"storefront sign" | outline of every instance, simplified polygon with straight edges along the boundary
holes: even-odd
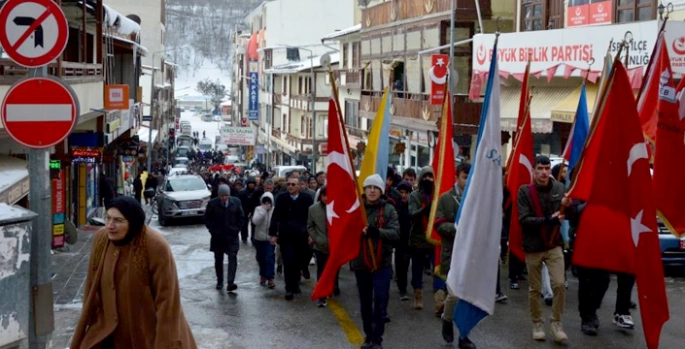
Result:
[[[570,27],[605,24],[610,24],[612,21],[612,15],[613,9],[611,0],[572,0],[568,2],[566,27]]]
[[[53,225],[52,234],[52,248],[59,248],[64,246],[65,242],[65,238],[64,234],[65,232],[65,228],[64,224],[60,224],[56,225]]]
[[[256,145],[256,133],[254,129],[250,127],[234,127],[226,126],[221,129],[222,140],[224,144],[231,145]]]
[[[112,84],[108,85],[105,85],[105,109],[112,110],[125,110],[129,109],[129,86],[125,84]]]
[[[258,83],[258,62],[249,62],[249,79],[248,84],[249,90],[249,94],[248,113],[250,121],[255,121],[259,120],[259,109],[258,96],[259,92]]]
[[[430,100],[432,105],[442,105],[445,97],[445,85],[447,78],[447,69],[449,61],[449,55],[436,54],[431,56],[432,64],[428,72],[431,82],[431,93]]]
[[[27,176],[4,191],[0,192],[0,203],[5,203],[9,205],[13,205],[24,197],[29,191],[29,177]]]
[[[61,161],[59,160],[50,160],[49,167],[50,170],[60,170],[61,168]]]
[[[659,27],[658,20],[640,22],[603,26],[600,31],[597,27],[583,27],[564,29],[511,33],[504,33],[500,35],[498,46],[499,67],[500,73],[506,77],[512,75],[517,78],[523,78],[527,61],[531,60],[531,74],[535,76],[546,76],[551,73],[554,77],[580,77],[586,74],[589,60],[594,59],[595,63],[590,69],[590,76],[597,77],[601,72],[603,60],[608,48],[611,54],[615,55],[627,32],[631,31],[633,38],[629,49],[628,70],[638,68],[642,71],[648,65],[651,53],[655,44]],[[666,25],[666,40],[674,74],[679,77],[685,72],[685,21],[669,21]],[[474,75],[488,72],[495,34],[479,34],[474,36],[473,67]]]
[[[118,136],[118,129],[121,125],[121,118],[117,118],[112,121],[107,123],[107,126],[106,133],[113,134],[114,137]]]
[[[52,218],[53,225],[64,224],[65,216],[65,175],[63,170],[59,170],[56,177],[52,179],[52,206],[53,220]]]

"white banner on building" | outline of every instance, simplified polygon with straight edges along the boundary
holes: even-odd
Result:
[[[621,24],[512,33],[502,33],[499,39],[498,51],[500,75],[522,77],[529,57],[531,61],[531,74],[535,76],[574,77],[584,76],[589,60],[594,59],[594,63],[590,69],[591,75],[601,73],[603,59],[609,49],[612,55],[616,54],[620,44],[628,31],[633,35],[629,50],[628,69],[642,68],[645,70],[656,42],[660,21],[650,21]],[[674,74],[679,76],[685,73],[685,21],[668,21],[666,27],[666,40]],[[495,34],[479,34],[474,36],[472,68],[475,74],[488,70],[493,45],[495,38]]]
[[[229,145],[239,145],[250,146],[256,144],[256,133],[254,128],[248,127],[238,127],[224,126],[221,130],[222,140],[224,144]]]

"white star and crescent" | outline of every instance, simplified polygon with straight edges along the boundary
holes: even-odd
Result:
[[[649,159],[647,148],[645,143],[637,143],[632,146],[629,155],[627,162],[627,166],[628,176],[629,178],[632,172],[632,168],[635,162],[640,159]]]
[[[335,213],[334,208],[334,201],[331,201],[330,203],[326,205],[326,213],[328,224],[328,225],[332,225],[333,218],[341,218]]]
[[[348,157],[344,154],[337,151],[333,151],[328,154],[329,166],[333,164],[338,166],[345,171],[349,175],[350,179],[354,178],[351,166]],[[333,208],[333,201],[327,205],[327,216],[329,220],[329,224],[331,224],[333,218],[340,218],[335,212]],[[345,211],[350,214],[360,207],[360,203],[357,197],[354,202],[350,208]]]
[[[520,154],[519,161],[519,163],[525,167],[528,170],[530,177],[531,182],[533,179],[533,167],[528,157],[522,154]]]
[[[631,218],[631,232],[634,243],[637,248],[639,242],[639,238],[642,233],[649,233],[654,232],[650,228],[642,224],[642,219],[644,211],[645,210],[641,210],[635,218]]]

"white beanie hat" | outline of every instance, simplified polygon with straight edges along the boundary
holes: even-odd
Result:
[[[385,194],[385,184],[383,180],[380,175],[376,174],[374,174],[369,176],[365,179],[363,183],[363,187],[365,188],[368,186],[373,186],[377,187],[381,190],[382,194]]]

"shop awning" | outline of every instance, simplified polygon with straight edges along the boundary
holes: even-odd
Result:
[[[139,140],[140,142],[149,143],[150,129],[146,127],[141,127],[138,131],[137,136],[138,134]],[[153,142],[157,140],[158,131],[156,130],[152,130],[152,137]]]
[[[297,152],[297,148],[293,146],[292,146],[285,141],[277,137],[272,136],[271,139],[273,141],[277,144],[279,149],[285,151],[291,155],[296,153]]]
[[[553,108],[551,112],[551,118],[553,122],[573,123],[580,98],[582,84],[575,89],[564,99]],[[591,120],[592,115],[592,110],[594,106],[598,91],[598,85],[587,82],[586,87],[586,94],[588,115]]]
[[[553,127],[553,121],[551,117],[551,110],[572,93],[575,87],[536,87],[532,88],[531,113],[532,129],[533,133],[552,133]],[[501,121],[501,127],[502,131],[515,131],[517,123],[521,89],[517,86],[502,86],[500,99]]]
[[[9,205],[13,205],[29,193],[29,175],[26,161],[21,159],[7,156],[0,156],[0,203],[5,203]]]

